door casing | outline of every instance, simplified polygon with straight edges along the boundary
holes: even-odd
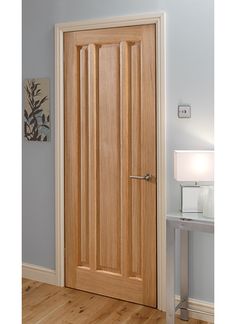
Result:
[[[56,24],[55,27],[55,242],[56,268],[57,286],[64,286],[64,98],[63,51],[64,32],[94,29],[151,24],[156,24],[156,86],[157,138],[157,177],[159,178],[157,190],[157,284],[158,288],[157,293],[158,309],[165,310],[165,301],[166,297],[165,287],[166,257],[165,253],[166,249],[166,226],[165,222],[166,206],[166,134],[165,109],[166,111],[165,78],[165,12],[140,15],[116,17],[107,19],[91,20]]]

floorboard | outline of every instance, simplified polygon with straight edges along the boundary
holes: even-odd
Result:
[[[105,324],[120,323],[131,324],[166,324],[165,313],[155,309],[123,301],[68,288],[63,288],[26,279],[23,279],[22,286],[22,320],[23,324],[79,324]],[[210,324],[199,320],[191,319],[187,322],[177,318],[176,324]]]

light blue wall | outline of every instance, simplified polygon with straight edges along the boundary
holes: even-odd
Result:
[[[176,210],[179,206],[179,186],[173,178],[173,149],[213,149],[213,0],[99,0],[23,0],[23,78],[44,77],[50,78],[51,94],[52,138],[50,143],[29,143],[23,142],[23,261],[51,268],[55,267],[55,250],[54,197],[54,54],[54,24],[59,22],[76,21],[81,19],[98,18],[123,15],[131,15],[162,10],[166,12],[167,24],[167,185],[168,210]],[[197,233],[190,236],[190,295],[194,298],[213,301],[213,237],[207,234]],[[178,103],[188,103],[192,105],[192,118],[188,120],[177,120],[177,107]]]

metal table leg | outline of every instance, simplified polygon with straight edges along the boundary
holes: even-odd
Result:
[[[189,285],[189,270],[188,265],[189,267],[188,260],[188,256],[189,250],[188,246],[189,242],[189,232],[186,230],[180,230],[180,291],[181,299],[182,303],[182,307],[180,313],[180,318],[187,321],[189,318],[188,309],[187,311],[188,305]]]
[[[175,276],[175,228],[170,225],[168,221],[167,220],[166,239],[167,248],[166,263],[166,323],[169,324],[174,324],[175,322],[175,284],[174,280]]]

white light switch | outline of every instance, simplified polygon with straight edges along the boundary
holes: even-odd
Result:
[[[191,118],[191,106],[189,105],[179,105],[178,108],[178,118]]]

